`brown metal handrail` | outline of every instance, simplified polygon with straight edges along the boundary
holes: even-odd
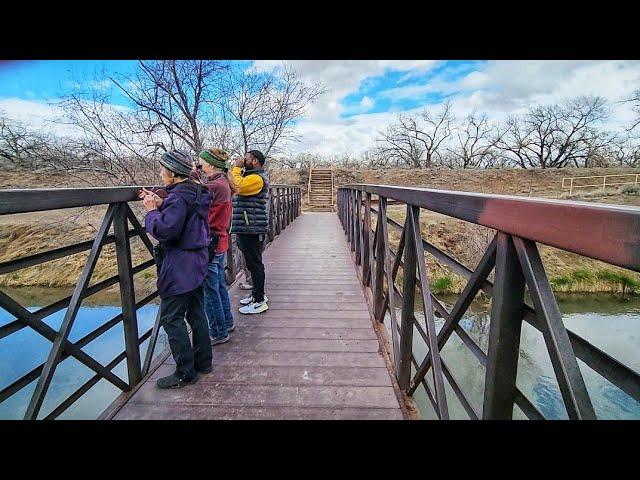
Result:
[[[133,275],[155,265],[153,258],[136,266],[132,265],[130,238],[139,236],[152,256],[153,244],[127,202],[138,201],[139,186],[104,188],[54,189],[22,189],[0,190],[0,215],[4,215],[99,205],[109,205],[95,239],[7,261],[0,263],[0,274],[5,274],[89,250],[89,256],[72,295],[32,313],[4,292],[0,291],[0,306],[17,319],[0,327],[0,340],[27,327],[53,342],[47,360],[0,390],[0,404],[37,379],[37,383],[24,418],[29,419],[39,418],[41,408],[57,366],[70,355],[95,372],[91,378],[44,416],[47,420],[57,418],[80,398],[101,379],[106,379],[122,391],[130,391],[149,371],[159,332],[159,313],[152,328],[138,336],[137,310],[158,297],[157,290],[136,303]],[[116,284],[120,284],[122,313],[116,316],[75,342],[71,342],[68,337],[83,299]],[[269,213],[269,233],[265,237],[265,243],[269,243],[301,213],[301,192],[299,187],[276,184],[270,186]],[[121,322],[124,327],[125,350],[104,366],[81,349]],[[115,243],[118,269],[118,274],[94,285],[88,286],[103,245]],[[235,237],[229,244],[227,262],[227,280],[231,283],[236,277],[238,258]],[[42,320],[48,316],[66,308],[66,313],[59,330],[53,329]],[[124,381],[111,371],[126,358],[129,382]],[[147,340],[151,339],[144,361],[140,358],[140,345]],[[114,234],[108,234],[113,224]]]
[[[382,323],[388,311],[390,319],[394,366],[399,386],[411,396],[419,386],[423,387],[439,418],[449,418],[444,382],[445,378],[471,419],[512,419],[514,403],[531,419],[545,418],[515,385],[522,319],[543,333],[569,419],[596,419],[595,413],[577,362],[577,358],[636,400],[640,402],[640,374],[607,354],[565,327],[537,248],[537,242],[640,272],[640,208],[438,190],[378,185],[349,185],[338,188],[338,213],[357,263],[361,268],[362,283],[372,291],[375,319]],[[420,237],[419,219],[421,208],[494,229],[496,234],[474,271]],[[486,369],[483,411],[479,413],[456,381],[440,354],[454,331]],[[452,309],[448,311],[431,292],[424,257],[425,251],[469,281]],[[458,323],[480,289],[493,298],[488,353],[484,352]],[[403,226],[387,217],[387,205],[392,200],[406,205],[406,219]],[[413,351],[413,326],[428,346],[428,354],[419,362]],[[415,320],[414,311],[416,286],[422,299],[426,330]],[[397,253],[389,247],[389,227],[402,231]],[[440,331],[436,334],[433,310],[446,320]],[[395,282],[400,266],[404,271],[402,292]],[[402,311],[400,323],[395,313],[396,297],[401,301]],[[524,299],[525,285],[529,288],[534,306],[527,304]],[[430,369],[433,376],[434,392],[424,379]],[[378,196],[379,209],[372,208],[372,195]],[[377,215],[376,228],[372,231],[371,212]],[[486,279],[495,267],[495,284]],[[412,378],[411,366],[417,371]]]

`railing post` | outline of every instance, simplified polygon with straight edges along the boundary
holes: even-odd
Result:
[[[287,225],[288,225],[286,219],[286,210],[287,206],[286,197],[286,190],[283,186],[283,188],[281,188],[282,202],[281,217],[282,215],[282,230],[286,229]]]
[[[269,241],[273,241],[275,237],[274,224],[274,215],[273,217],[274,209],[274,204],[273,195],[271,191],[268,199],[269,211],[268,219]]]
[[[285,202],[285,220],[287,227],[290,223],[290,188],[286,187],[284,188]]]
[[[356,222],[356,191],[352,189],[350,192],[350,204],[351,208],[350,217],[350,247],[352,252],[355,252],[356,248],[356,230],[355,226]]]
[[[339,190],[338,196],[340,221],[341,221],[342,227],[344,232],[346,233],[345,223],[344,206],[344,190],[342,189],[343,190]]]
[[[137,319],[130,244],[128,235],[127,208],[127,203],[119,203],[116,208],[114,219],[114,228],[117,262],[122,310],[123,324],[129,383],[131,387],[139,383],[142,378]]]
[[[346,216],[347,238],[349,244],[351,244],[352,234],[352,229],[351,212],[352,208],[351,201],[351,193],[352,193],[351,189],[348,189],[345,194],[346,206]]]
[[[383,237],[383,227],[382,222],[386,221],[382,218],[383,210],[382,204],[387,202],[384,197],[379,196],[377,221],[376,224],[376,244],[375,267],[374,312],[374,317],[381,322],[384,320],[384,280],[385,258],[386,254],[385,249],[385,243]]]
[[[402,390],[406,390],[410,387],[411,376],[414,316],[415,304],[416,268],[417,255],[414,237],[414,230],[416,227],[414,224],[413,208],[408,204],[406,209],[405,230],[404,264],[403,271],[402,312],[400,330],[400,351],[399,370],[397,373],[398,385]],[[421,288],[427,288],[424,284]],[[401,255],[400,250],[397,255]]]
[[[605,193],[606,181],[606,176],[607,175],[603,176],[603,193]]]
[[[356,265],[361,265],[361,243],[362,245],[361,236],[361,190],[355,190],[354,194],[356,202],[354,228],[355,226],[355,261]]]
[[[570,189],[570,196],[572,195],[573,183],[573,177],[571,178]]]
[[[525,280],[512,237],[499,231],[497,241],[495,280],[493,288],[490,331],[485,381],[483,419],[512,419],[516,390],[516,380],[522,322],[523,321]]]
[[[344,208],[345,204],[344,195],[344,190],[340,190],[340,219],[342,222],[342,229],[346,235],[347,231],[347,224],[345,221],[345,215]]]
[[[372,246],[371,237],[371,221],[370,217],[371,211],[371,193],[365,192],[364,214],[363,225],[363,237],[362,250],[362,267],[363,283],[366,287],[370,285],[371,273],[371,252],[370,250]]]
[[[281,207],[280,188],[276,187],[276,213],[275,221],[276,227],[276,235],[280,234],[282,229],[281,218]]]

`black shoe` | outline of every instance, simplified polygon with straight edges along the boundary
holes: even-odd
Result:
[[[202,370],[196,369],[196,371],[200,374],[208,374],[212,372],[212,368],[211,366],[204,369],[200,369]]]
[[[170,389],[181,388],[187,385],[196,383],[198,378],[197,375],[192,379],[184,379],[180,377],[174,373],[174,374],[161,378],[157,380],[157,387],[161,389]]]

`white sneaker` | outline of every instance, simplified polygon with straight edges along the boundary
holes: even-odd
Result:
[[[259,303],[258,302],[254,302],[246,306],[239,308],[239,312],[243,314],[256,314],[261,313],[269,309],[266,298],[266,296],[264,301]]]
[[[239,284],[239,288],[243,290],[252,290],[253,288],[253,286],[252,285],[247,283],[242,282]]]
[[[242,305],[248,305],[255,302],[252,295],[250,295],[240,300],[239,303]],[[268,298],[265,294],[264,297],[264,302],[268,302]]]

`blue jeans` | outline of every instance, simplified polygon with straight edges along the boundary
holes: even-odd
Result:
[[[204,306],[209,326],[209,333],[211,337],[226,337],[228,334],[228,330],[233,324],[233,319],[224,271],[226,253],[216,254],[208,268],[208,274],[204,282]]]

